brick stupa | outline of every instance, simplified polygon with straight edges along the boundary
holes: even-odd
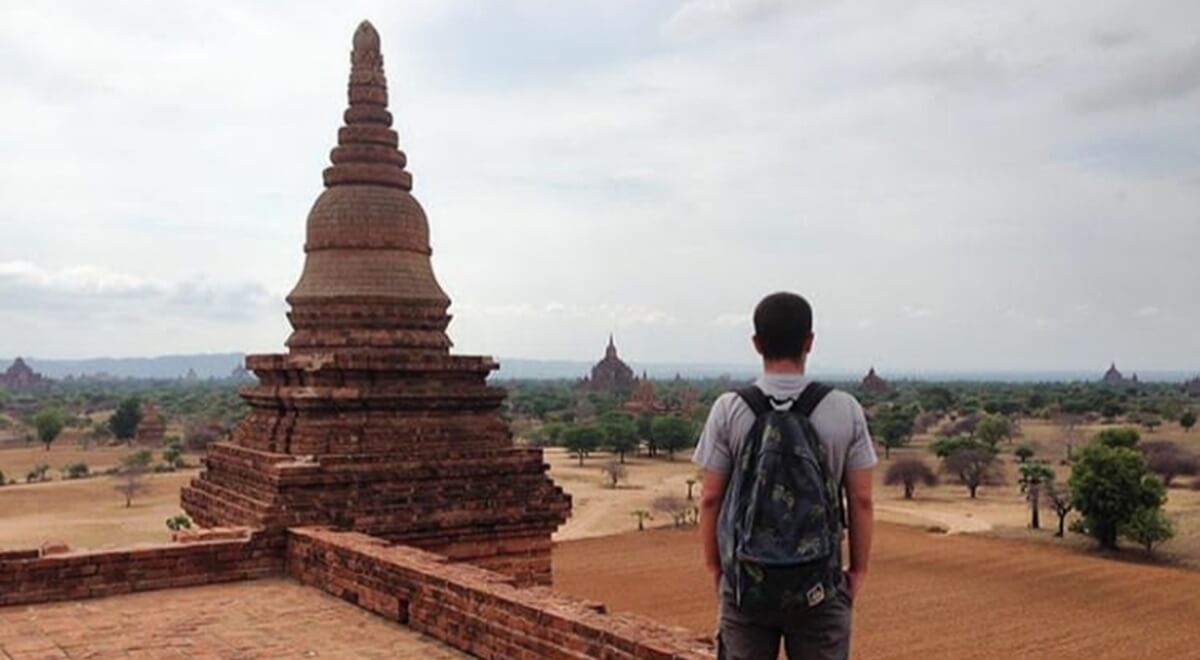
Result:
[[[226,441],[210,447],[205,470],[182,492],[183,509],[205,527],[243,525],[274,530],[313,523],[347,529],[418,547],[505,573],[527,584],[550,582],[551,533],[568,517],[571,499],[548,478],[541,450],[516,448],[507,425],[497,414],[506,392],[485,382],[497,365],[490,357],[451,355],[447,333],[449,300],[434,277],[426,213],[410,193],[413,183],[392,124],[378,32],[365,21],[354,34],[347,108],[324,178],[325,188],[308,214],[304,272],[288,297],[292,329],[285,354],[247,356],[246,364],[259,380],[240,391],[251,410]]]

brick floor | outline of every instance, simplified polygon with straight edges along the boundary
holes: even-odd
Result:
[[[95,600],[0,608],[0,660],[26,660],[58,658],[131,659],[369,658],[425,659],[436,660],[467,657],[433,640],[318,591],[282,578],[251,582],[151,592]]]

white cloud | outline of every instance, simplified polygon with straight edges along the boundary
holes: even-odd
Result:
[[[1150,305],[1141,307],[1137,310],[1136,315],[1141,318],[1147,318],[1159,315],[1160,311],[1158,307]]]
[[[800,2],[789,0],[687,0],[667,19],[662,28],[667,36],[685,39],[699,38],[741,24],[765,21],[798,5],[817,0],[804,0]]]
[[[752,320],[748,314],[742,313],[725,313],[714,318],[711,323],[716,326],[739,327],[750,327]]]

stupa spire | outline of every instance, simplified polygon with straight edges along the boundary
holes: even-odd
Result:
[[[299,282],[288,296],[293,333],[286,343],[293,353],[375,353],[446,352],[451,344],[444,331],[450,319],[446,312],[450,301],[437,282],[431,267],[428,223],[423,209],[410,193],[413,184],[392,123],[379,34],[368,20],[361,22],[353,35],[344,125],[339,129],[337,145],[331,152],[332,165],[323,171],[325,188],[308,215],[305,266]]]

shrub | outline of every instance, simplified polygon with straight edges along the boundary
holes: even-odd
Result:
[[[79,479],[89,476],[90,472],[87,464],[82,462],[65,465],[61,471],[65,479]]]
[[[48,472],[51,466],[44,464],[36,466],[29,471],[26,476],[26,483],[34,483],[48,481],[49,479]]]
[[[185,514],[180,513],[166,520],[166,525],[168,529],[174,532],[177,532],[183,529],[192,529],[192,523],[189,517]]]
[[[607,480],[611,488],[617,488],[619,482],[627,478],[628,472],[626,467],[617,460],[613,460],[604,464],[601,469]]]
[[[1143,508],[1137,510],[1120,528],[1121,536],[1141,545],[1148,554],[1153,554],[1153,547],[1174,537],[1174,528],[1170,520],[1160,508]]]
[[[1036,454],[1036,448],[1030,443],[1026,442],[1018,446],[1014,451],[1014,455],[1020,463],[1025,463]]]

